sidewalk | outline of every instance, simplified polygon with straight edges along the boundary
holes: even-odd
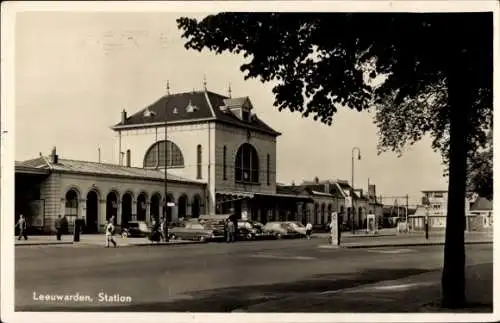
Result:
[[[363,248],[386,247],[408,246],[435,245],[444,245],[445,239],[445,235],[436,233],[428,235],[430,239],[426,240],[424,235],[420,234],[418,235],[409,233],[411,234],[402,234],[395,236],[386,236],[372,237],[371,239],[361,238],[357,239],[353,236],[347,239],[345,236],[341,236],[340,248]],[[493,232],[466,232],[464,236],[465,242],[467,244],[486,244],[493,243]],[[339,248],[336,246],[332,246],[327,243],[327,237],[325,237],[324,243],[318,246],[321,248]]]
[[[73,242],[73,235],[64,235],[61,241],[57,240],[55,235],[35,236],[28,236],[28,240],[15,240],[15,246],[45,245],[66,245],[70,244],[79,245],[105,245],[105,238],[104,234],[86,234],[80,236],[80,242]],[[119,235],[115,235],[114,238],[119,247],[128,246],[138,246],[151,245],[151,242],[146,238],[123,238]],[[186,244],[199,243],[198,241],[176,240],[173,241],[156,243],[153,245],[173,245]]]
[[[384,281],[352,288],[314,293],[306,293],[277,300],[273,300],[237,310],[241,312],[288,312],[292,311],[328,313],[357,312],[399,313],[403,312],[410,313],[414,312],[427,313],[434,312],[447,313],[456,312],[493,313],[493,263],[485,264],[473,265],[466,267],[466,299],[468,304],[467,308],[456,310],[449,310],[441,309],[439,305],[441,297],[441,271],[435,271],[390,281]]]

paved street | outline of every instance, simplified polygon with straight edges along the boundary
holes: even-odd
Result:
[[[326,293],[362,285],[428,273],[442,268],[443,246],[429,246],[341,249],[336,250],[321,248],[319,239],[305,240],[290,240],[240,242],[232,244],[218,243],[169,246],[138,246],[106,249],[101,246],[82,245],[16,246],[16,292],[15,296],[16,310],[107,311],[158,311],[229,312],[307,293]],[[492,244],[467,245],[467,265],[492,263]],[[40,295],[76,295],[89,296],[88,301],[49,301],[40,300]],[[122,302],[100,302],[99,292],[105,293],[113,299],[119,299],[116,294],[122,295]],[[301,311],[298,307],[288,311]],[[356,307],[350,311],[359,311]]]

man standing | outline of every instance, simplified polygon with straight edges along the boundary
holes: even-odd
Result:
[[[18,240],[21,240],[21,237],[24,237],[25,240],[27,240],[27,223],[25,219],[23,214],[20,214],[20,217],[16,225],[17,226],[19,227],[19,235]]]
[[[55,222],[55,226],[56,230],[57,240],[61,240],[62,231],[62,227],[63,225],[61,216],[59,213],[58,217]]]
[[[114,216],[112,216],[109,220],[106,227],[106,233],[105,231],[106,239],[106,243],[105,247],[107,248],[109,247],[109,243],[112,242],[115,248],[117,247],[117,243],[116,242],[113,238],[114,232],[115,234],[114,220]]]

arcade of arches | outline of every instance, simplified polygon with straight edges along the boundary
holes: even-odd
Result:
[[[180,218],[198,217],[203,213],[204,207],[203,199],[200,194],[196,194],[189,196],[185,193],[181,193],[176,200],[173,193],[168,193],[166,197],[166,203],[175,203],[175,206],[164,207],[162,194],[159,192],[149,193],[142,190],[138,195],[131,191],[125,191],[121,193],[115,190],[112,190],[104,194],[97,189],[92,189],[82,195],[78,188],[72,187],[66,191],[64,199],[64,211],[60,213],[66,216],[71,224],[78,217],[85,219],[84,233],[95,233],[102,232],[106,221],[114,216],[114,224],[120,227],[126,226],[129,221],[144,221],[149,223],[154,219],[158,221],[165,215],[169,223]]]

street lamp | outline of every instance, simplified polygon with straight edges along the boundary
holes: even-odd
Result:
[[[352,151],[352,155],[351,174],[351,185],[354,192],[354,153],[357,149],[358,155],[357,155],[358,160],[361,160],[361,156],[360,149],[357,147],[353,147]],[[351,215],[352,231],[353,235],[355,232],[355,228],[354,223],[355,225],[354,216],[355,207],[354,204],[354,198],[352,198],[351,207],[352,205]]]
[[[164,214],[165,235],[164,237],[167,242],[169,241],[168,228],[168,213],[167,192],[167,176],[168,156],[168,152],[167,145],[168,147],[167,132],[167,113],[168,97],[170,93],[169,81],[167,81],[166,89],[167,91],[167,95],[165,100],[164,109],[165,127],[164,156],[164,204],[163,208]]]

